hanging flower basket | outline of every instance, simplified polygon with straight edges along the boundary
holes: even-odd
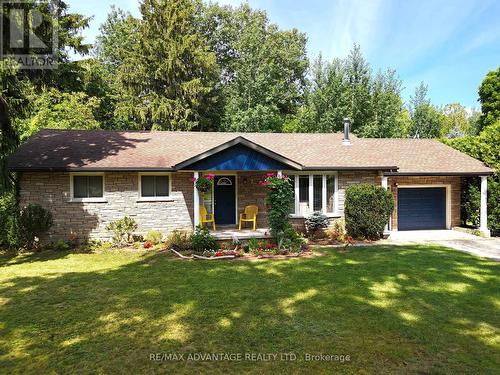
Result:
[[[195,184],[195,185],[198,190],[199,191],[203,193],[207,192],[211,190],[213,185],[214,175],[212,174],[207,174],[207,175],[197,178],[198,179],[194,178],[192,180]]]

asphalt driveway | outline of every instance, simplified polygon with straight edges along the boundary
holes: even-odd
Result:
[[[395,244],[436,244],[452,248],[456,250],[466,252],[478,256],[500,261],[500,238],[482,238],[471,234],[453,230],[424,230],[422,231],[403,231],[393,232],[387,242]]]

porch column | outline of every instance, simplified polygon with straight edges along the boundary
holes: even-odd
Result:
[[[385,189],[387,190],[388,188],[388,177],[386,176],[382,176],[381,179],[381,186]],[[389,231],[389,227],[387,222],[384,228],[384,233],[387,233]],[[392,213],[389,219],[390,221],[391,219]]]
[[[487,226],[487,176],[480,176],[481,180],[481,186],[480,209],[480,228],[479,228],[482,234],[488,237],[490,236],[490,232]]]
[[[283,174],[282,171],[283,170],[278,170],[277,172],[277,176],[281,178]]]
[[[194,197],[193,195],[194,207],[194,227],[198,226],[200,223],[200,216],[199,209],[200,211],[199,197],[199,193],[195,182],[193,182],[193,189]],[[194,172],[193,176],[195,180],[199,178],[199,172]]]

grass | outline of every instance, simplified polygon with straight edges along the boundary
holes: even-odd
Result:
[[[108,252],[99,254],[46,253],[0,256],[0,373],[185,373],[337,373],[430,373],[435,374],[496,373],[500,367],[500,264],[443,248],[430,246],[378,247],[352,248],[344,254],[330,248],[325,256],[275,261],[182,261],[157,253]],[[150,353],[182,353],[186,357],[190,353],[293,353],[298,358],[294,361],[150,361]],[[351,361],[305,361],[305,353],[349,355]]]

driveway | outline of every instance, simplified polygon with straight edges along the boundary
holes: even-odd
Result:
[[[392,232],[387,242],[395,244],[434,244],[448,247],[482,257],[486,257],[500,262],[500,238],[482,238],[471,234],[453,230],[424,230],[422,231],[404,231]]]

